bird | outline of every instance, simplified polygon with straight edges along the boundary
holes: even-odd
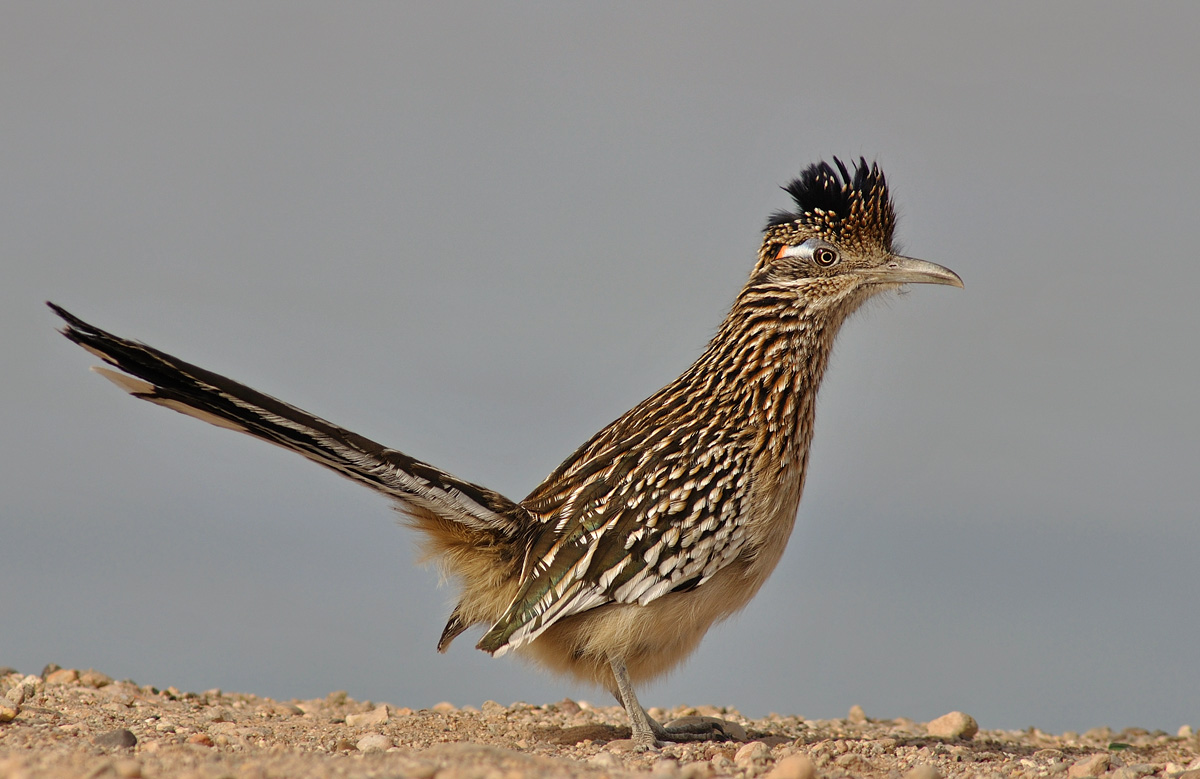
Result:
[[[883,171],[862,157],[849,165],[835,157],[808,166],[784,188],[794,207],[770,215],[749,278],[701,355],[681,375],[589,438],[520,502],[458,477],[211,371],[93,326],[53,303],[47,303],[67,323],[61,333],[108,364],[94,369],[135,397],[292,450],[387,497],[421,539],[422,552],[457,586],[457,600],[438,642],[441,653],[465,630],[483,625],[477,648],[497,657],[512,650],[557,673],[608,689],[625,709],[636,747],[649,750],[665,742],[721,739],[729,735],[715,722],[661,725],[640,704],[634,688],[673,669],[694,651],[709,628],[745,607],[778,564],[794,527],[807,471],[817,394],[840,326],[870,298],[908,284],[964,285],[949,268],[899,254],[893,239],[897,214]]]

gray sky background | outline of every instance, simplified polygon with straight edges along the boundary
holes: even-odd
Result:
[[[608,696],[474,650],[472,633],[441,657],[434,649],[450,600],[381,499],[276,448],[131,400],[85,369],[95,360],[56,334],[47,298],[100,325],[213,369],[518,499],[589,435],[681,372],[705,345],[752,266],[764,218],[788,201],[778,188],[809,163],[835,155],[879,160],[894,187],[905,250],[959,271],[967,289],[920,287],[871,307],[846,326],[821,397],[812,465],[797,531],[778,572],[744,613],[714,630],[688,665],[641,694],[646,705],[715,704],[817,717],[841,716],[856,702],[871,716],[926,719],[961,708],[990,728],[1199,727],[1200,365],[1196,223],[1200,154],[1200,5],[1178,4],[555,4],[64,4],[6,3],[0,34],[0,355],[0,490],[0,663],[34,673],[50,661],[162,686],[253,691],[287,699],[347,689],[353,696],[412,706]]]

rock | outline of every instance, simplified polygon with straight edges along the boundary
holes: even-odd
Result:
[[[392,747],[393,743],[391,738],[382,734],[371,734],[361,738],[356,744],[357,749],[365,753],[372,752],[382,752]]]
[[[770,759],[771,755],[770,749],[761,741],[754,741],[744,745],[738,749],[734,756],[734,764],[744,770],[750,769],[756,765],[762,765]]]
[[[1118,768],[1107,775],[1109,779],[1137,779],[1157,773],[1161,766],[1149,764],[1136,764]]]
[[[379,726],[384,724],[388,721],[389,715],[389,710],[387,704],[381,704],[380,706],[368,712],[359,714],[352,714],[345,716],[346,724],[351,727],[366,727]]]
[[[101,747],[124,748],[131,748],[137,745],[137,739],[135,735],[127,729],[118,729],[100,734],[93,739],[94,744]]]
[[[681,766],[680,773],[680,779],[710,779],[714,774],[713,768],[709,762],[705,761],[696,761]]]
[[[904,775],[904,779],[941,779],[941,774],[935,766],[928,764],[921,764],[914,767]]]
[[[79,683],[85,686],[99,689],[113,683],[112,678],[107,675],[93,669],[89,669],[78,674],[78,679]]]
[[[786,757],[778,761],[773,769],[765,775],[765,779],[816,779],[816,767],[812,760],[806,755],[797,754]]]
[[[1177,737],[1182,738],[1190,738],[1194,736],[1193,728],[1189,725],[1183,725],[1178,729],[1177,733]]]
[[[1068,779],[1082,779],[1086,777],[1099,777],[1106,773],[1110,764],[1109,754],[1103,753],[1097,753],[1078,760],[1068,769],[1067,774]]]
[[[849,710],[847,719],[850,723],[857,724],[865,724],[868,720],[864,710],[860,705],[854,704]]]
[[[19,704],[5,698],[0,698],[0,723],[10,722],[16,718],[20,712],[20,708]]]
[[[659,760],[652,765],[650,773],[654,779],[678,779],[681,774],[681,769],[677,760],[669,758]]]
[[[341,738],[333,745],[333,752],[356,751],[357,747],[354,742],[344,738]]]
[[[441,713],[449,713],[455,711],[455,707],[452,703],[445,701],[435,704],[432,708],[433,711]]]
[[[77,670],[73,669],[61,669],[61,668],[48,674],[45,678],[46,683],[51,684],[72,684],[79,681],[79,674]]]
[[[621,771],[624,767],[620,759],[610,752],[600,752],[588,758],[587,762],[606,771]]]
[[[187,743],[196,744],[203,746],[210,747],[215,745],[212,739],[206,733],[198,733],[191,736],[187,739]]]
[[[953,711],[927,723],[926,728],[928,733],[931,737],[945,739],[971,739],[978,733],[978,726],[976,722],[971,716],[959,711]]]
[[[605,748],[609,751],[617,754],[626,753],[639,752],[640,746],[637,742],[631,739],[618,739],[607,742]]]

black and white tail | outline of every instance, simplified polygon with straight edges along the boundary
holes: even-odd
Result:
[[[395,501],[399,508],[423,526],[432,521],[503,541],[515,538],[534,521],[523,507],[496,492],[458,478],[443,471],[222,376],[190,364],[144,344],[118,337],[91,325],[52,303],[47,304],[68,323],[62,334],[116,368],[96,367],[92,368],[134,396],[225,428],[236,430],[296,452],[340,474],[365,485]]]

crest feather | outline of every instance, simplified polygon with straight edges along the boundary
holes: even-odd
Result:
[[[824,161],[810,166],[783,188],[793,199],[796,211],[779,211],[771,216],[764,229],[794,224],[803,225],[835,241],[856,243],[875,242],[890,250],[895,221],[895,213],[884,175],[876,163],[869,164],[861,157],[851,171],[840,159],[833,157],[834,166]]]

